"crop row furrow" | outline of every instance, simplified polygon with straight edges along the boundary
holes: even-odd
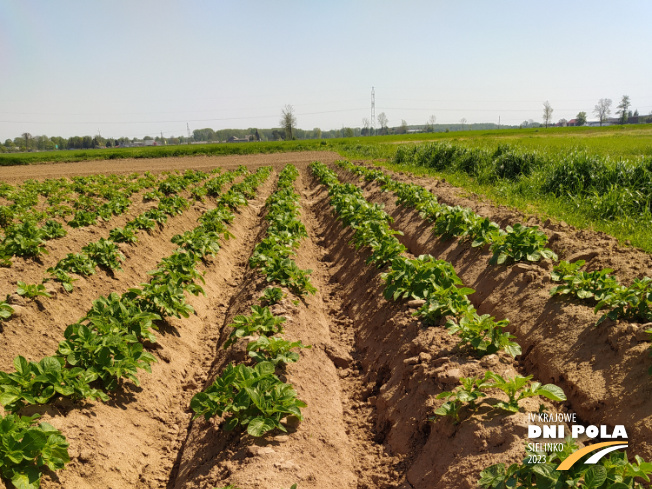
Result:
[[[114,293],[96,300],[86,316],[76,323],[69,325],[56,355],[44,358],[38,362],[29,362],[20,355],[15,360],[16,373],[0,372],[0,402],[8,411],[17,412],[27,405],[49,403],[59,398],[109,400],[105,391],[115,390],[125,378],[138,385],[137,369],[150,370],[150,365],[157,360],[144,347],[144,341],[156,342],[152,329],[158,329],[155,322],[169,316],[188,317],[194,310],[186,301],[184,291],[197,295],[204,290],[194,281],[203,279],[195,267],[204,256],[216,253],[219,249],[218,239],[230,236],[225,225],[235,217],[230,211],[228,202],[238,201],[240,205],[246,205],[248,200],[237,197],[255,193],[255,189],[272,171],[268,166],[257,171],[218,199],[217,207],[205,213],[200,219],[200,223],[174,254],[160,262],[159,268],[150,273],[152,279],[140,288],[133,288],[121,296]],[[2,452],[4,464],[19,475],[29,470],[40,478],[40,459],[29,459],[30,463],[21,465],[15,462],[22,457]],[[59,457],[65,462],[69,461],[64,440]]]

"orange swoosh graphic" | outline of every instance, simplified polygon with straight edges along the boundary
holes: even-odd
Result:
[[[614,445],[623,444],[625,443],[622,441],[616,441],[612,442],[603,442],[587,446],[575,452],[567,458],[558,466],[556,470],[567,470],[576,462],[585,455],[598,449]]]

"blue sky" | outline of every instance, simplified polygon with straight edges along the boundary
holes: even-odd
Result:
[[[497,122],[515,125],[526,119],[541,120],[544,100],[552,103],[554,120],[573,118],[581,110],[591,114],[599,98],[612,98],[614,109],[624,93],[630,96],[633,108],[644,114],[652,113],[652,40],[650,36],[652,1],[509,1],[466,0],[450,1],[294,1],[147,1],[72,1],[0,0],[0,141],[28,131],[33,135],[64,136],[101,134],[106,137],[186,134],[186,128],[276,127],[284,104],[294,105],[299,127],[329,129],[362,125],[362,119],[370,116],[370,87],[375,86],[377,115],[384,111],[391,127],[406,119],[408,124],[423,124],[434,114],[438,123]]]

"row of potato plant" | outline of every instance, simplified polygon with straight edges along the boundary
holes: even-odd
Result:
[[[522,464],[514,464],[506,469],[504,464],[494,464],[481,472],[478,484],[482,488],[503,489],[510,487],[567,487],[615,489],[644,487],[634,479],[640,478],[647,482],[652,471],[652,465],[637,456],[635,465],[628,462],[626,453],[616,451],[608,458],[604,458],[594,467],[577,463],[572,471],[556,471],[557,465],[578,448],[571,440],[567,441],[563,452],[535,453],[528,453]],[[566,397],[561,388],[553,384],[542,385],[538,382],[531,382],[532,376],[525,377],[518,375],[513,378],[505,378],[491,371],[486,371],[483,377],[460,378],[460,386],[451,392],[447,391],[438,395],[438,399],[446,399],[445,403],[434,411],[436,415],[450,417],[456,422],[460,422],[460,414],[463,409],[468,413],[476,409],[487,395],[487,391],[500,390],[507,396],[508,401],[497,401],[490,404],[492,408],[497,408],[511,414],[520,410],[519,401],[528,397],[541,396],[556,401],[565,401]],[[338,186],[345,187],[338,183],[335,174],[322,165],[312,165],[313,172],[331,189]],[[390,281],[385,293],[387,297],[417,297],[424,292],[413,295],[407,293],[412,284],[406,287],[401,283]],[[443,278],[443,282],[452,286],[461,285],[453,276],[450,270],[438,270],[438,274]],[[392,270],[384,276],[411,274],[399,268],[396,274]],[[533,464],[531,460],[545,460],[544,464]],[[418,257],[421,261],[430,262],[431,257]],[[423,290],[423,283],[420,279],[416,290]],[[462,310],[466,307],[463,300],[459,300]],[[445,312],[453,311],[452,307]],[[392,262],[390,268],[396,263]]]
[[[47,271],[51,275],[42,281],[53,280],[60,282],[65,291],[72,292],[75,279],[71,277],[70,273],[85,276],[94,275],[96,267],[109,271],[121,270],[121,263],[125,258],[115,243],[125,243],[134,244],[138,242],[137,233],[143,230],[150,232],[157,227],[163,228],[168,218],[182,214],[191,205],[189,200],[176,194],[187,188],[189,184],[195,184],[207,179],[209,175],[202,172],[185,173],[182,179],[175,178],[175,185],[167,187],[169,192],[152,198],[160,200],[157,207],[145,211],[128,222],[122,227],[116,227],[109,232],[109,239],[101,238],[96,242],[90,243],[82,248],[81,253],[70,253]],[[232,181],[244,170],[240,169],[213,177],[202,186],[196,186],[191,191],[209,186],[214,189],[220,188],[224,184]],[[161,182],[161,185],[169,183],[169,179]]]
[[[413,260],[401,256],[405,248],[401,245],[390,259],[380,263],[389,265],[389,270],[381,275],[386,283],[384,294],[387,299],[411,298],[424,300],[424,304],[415,314],[421,316],[428,323],[434,324],[444,317],[452,318],[445,324],[451,334],[460,334],[461,344],[469,344],[476,355],[482,356],[503,349],[514,357],[521,353],[520,346],[511,340],[515,337],[501,330],[508,324],[507,320],[497,321],[488,315],[479,316],[467,297],[474,289],[465,288],[450,263],[435,259],[429,255],[422,255]],[[389,225],[392,220],[378,205],[369,204],[363,197],[360,188],[349,184],[340,184],[335,173],[319,162],[310,165],[314,174],[328,187],[332,205],[338,217],[358,232],[358,225],[363,223],[371,229],[384,229],[373,236],[356,238],[355,234],[352,242],[373,248],[382,248],[382,240],[396,240]],[[460,408],[467,403],[474,408],[475,401],[485,396],[483,389],[500,389],[508,395],[509,402],[499,402],[496,406],[510,412],[518,412],[518,400],[536,395],[559,401],[567,399],[562,390],[553,384],[542,386],[538,381],[526,386],[532,377],[517,376],[512,379],[506,379],[488,370],[483,378],[462,378],[462,385],[453,392],[443,392],[437,397],[449,400],[434,413],[449,416],[458,421]]]
[[[298,295],[313,294],[316,290],[309,280],[310,270],[300,269],[291,257],[296,253],[300,240],[308,236],[304,225],[298,217],[300,215],[299,196],[293,189],[293,183],[298,175],[298,170],[292,165],[287,165],[282,171],[279,177],[277,189],[266,201],[268,227],[266,233],[266,237],[257,244],[251,257],[249,263],[252,268],[260,268],[261,272],[267,277],[267,281],[276,283],[288,288]]]
[[[12,373],[0,372],[0,404],[11,413],[0,420],[0,430],[9,427],[18,419],[14,413],[31,404],[47,404],[60,397],[67,397],[73,400],[86,399],[108,401],[107,391],[116,389],[124,378],[138,385],[137,370],[151,371],[150,365],[157,360],[144,347],[144,341],[157,342],[151,329],[158,329],[155,322],[169,316],[186,317],[195,311],[186,301],[184,292],[195,294],[203,293],[203,288],[194,281],[203,279],[202,274],[194,267],[206,256],[198,252],[191,240],[170,256],[161,260],[157,269],[149,273],[151,280],[139,288],[133,288],[121,296],[116,293],[96,299],[85,317],[67,327],[56,355],[43,358],[37,362],[30,362],[20,355],[13,361],[16,371]],[[47,456],[50,445],[43,443],[35,456],[30,451],[34,445],[27,434],[29,429],[13,434],[14,445],[0,445],[0,456],[3,472],[11,476],[10,480],[31,480],[31,484],[17,487],[39,487],[42,465],[48,465]],[[198,227],[209,233],[216,229],[224,229],[234,216],[220,198],[216,208],[207,212],[200,218]],[[245,179],[243,187],[250,193],[269,175],[271,168],[265,166]],[[60,468],[69,461],[65,439],[61,437],[56,445],[63,455],[52,462],[51,468]],[[33,419],[20,418],[35,430]],[[218,250],[213,246],[206,254],[213,254]],[[46,426],[39,429],[44,432],[49,431]]]
[[[38,222],[43,214],[35,211],[22,213],[19,219],[12,219],[12,224],[8,224],[5,230],[5,235],[0,242],[0,266],[11,266],[11,256],[35,258],[43,254],[47,254],[46,241],[64,236],[68,233],[59,222],[53,219],[47,219],[43,225],[39,227]],[[79,195],[74,203],[75,215],[67,224],[71,227],[84,227],[96,224],[98,218],[108,221],[117,216],[126,212],[131,204],[130,197],[137,190],[153,186],[154,182],[151,178],[147,178],[142,185],[137,184],[127,188],[115,182],[101,193],[108,201],[100,205],[99,197],[95,198],[91,197],[86,194]],[[160,183],[158,187],[182,189],[192,183],[207,177],[203,172],[187,171],[182,175],[172,174]],[[160,193],[161,198],[166,194]]]
[[[202,416],[207,420],[216,416],[226,416],[224,429],[229,431],[239,426],[244,427],[250,436],[260,437],[275,429],[287,432],[281,421],[288,416],[294,416],[299,420],[303,419],[300,409],[306,407],[306,403],[298,399],[296,391],[291,385],[280,380],[276,373],[284,370],[286,364],[298,361],[300,355],[292,349],[311,347],[300,342],[291,342],[282,338],[284,317],[274,315],[268,306],[253,305],[249,315],[237,315],[229,325],[233,330],[224,346],[227,349],[242,337],[256,337],[249,341],[246,348],[248,355],[255,363],[251,366],[243,364],[229,364],[209,387],[193,396],[190,406],[194,413],[194,418]]]
[[[587,465],[576,464],[573,473],[555,470],[557,465],[578,448],[573,441],[567,440],[564,452],[528,453],[522,464],[514,464],[506,470],[504,464],[495,464],[481,473],[480,487],[556,487],[560,484],[570,487],[594,488],[629,487],[643,487],[634,478],[640,477],[647,482],[652,471],[652,465],[636,456],[636,464],[630,464],[625,453],[617,452],[601,460],[600,464],[591,469]],[[492,258],[494,263],[500,263],[501,259],[492,241],[492,235],[500,231],[498,225],[473,213],[470,209],[451,208],[440,217],[436,217],[440,206],[433,195],[421,186],[396,182],[379,170],[364,168],[342,161],[341,166],[364,176],[367,181],[379,179],[383,189],[393,191],[397,197],[397,205],[404,205],[418,210],[423,217],[435,216],[435,235],[457,235],[472,242],[472,246],[482,246],[489,243],[494,254]],[[596,311],[608,307],[611,311],[602,317],[650,320],[648,315],[651,299],[650,278],[636,279],[632,287],[619,286],[609,274],[612,270],[604,270],[587,274],[583,272],[575,273],[585,262],[579,261],[575,266],[562,261],[552,272],[553,280],[566,282],[553,290],[552,294],[573,294],[582,298],[594,297],[597,301]],[[487,389],[500,389],[509,397],[509,402],[497,401],[491,406],[508,411],[518,411],[518,401],[523,398],[538,395],[557,401],[564,401],[566,397],[559,387],[552,384],[544,385],[530,381],[531,377],[517,376],[513,379],[506,379],[488,370],[483,378],[461,378],[459,387],[451,392],[443,392],[438,397],[447,401],[435,411],[435,415],[448,416],[459,422],[461,409],[474,410]],[[536,254],[529,255],[533,250],[527,242],[525,251],[507,254],[515,261],[524,256],[529,260],[538,259]],[[539,251],[543,251],[541,256],[557,260],[556,255],[547,256],[544,237],[539,237]],[[533,465],[530,460],[546,460],[545,464]]]
[[[27,180],[18,187],[14,187],[4,182],[0,182],[0,197],[6,200],[7,204],[0,205],[0,227],[5,228],[14,222],[23,222],[27,220],[38,222],[48,218],[59,217],[64,218],[69,215],[73,215],[76,210],[99,209],[102,215],[108,214],[116,203],[123,202],[119,197],[128,198],[136,192],[154,187],[158,178],[147,172],[141,177],[137,172],[129,175],[105,175],[75,176],[69,180],[65,178],[55,179],[48,179],[41,181]],[[36,210],[41,195],[44,199],[47,206],[42,212]]]
[[[407,249],[395,238],[402,233],[391,228],[392,218],[378,205],[367,202],[359,188],[351,184],[341,184],[334,172],[321,163],[312,163],[310,169],[329,189],[330,200],[338,219],[355,230],[352,241],[356,248],[369,247],[372,251],[366,262],[380,267],[388,265],[388,271],[381,274],[386,283],[384,294],[386,298],[395,300],[408,298],[425,301],[415,314],[423,318],[426,323],[437,324],[443,317],[447,317],[446,327],[451,334],[459,334],[460,346],[469,345],[477,356],[481,356],[503,350],[514,357],[521,353],[520,346],[513,340],[514,336],[503,330],[510,322],[506,320],[497,321],[489,315],[479,315],[467,297],[475,291],[464,286],[450,263],[427,255],[422,255],[412,260],[402,255]]]
[[[398,182],[380,170],[357,165],[347,161],[338,161],[340,166],[354,173],[362,176],[368,181],[377,181],[383,190],[393,192],[397,198],[396,204],[417,210],[422,217],[434,223],[433,233],[444,238],[458,237],[471,242],[471,246],[478,247],[489,245],[493,254],[490,260],[490,264],[501,264],[526,260],[535,262],[544,259],[557,260],[557,255],[545,246],[548,240],[547,235],[534,226],[525,226],[519,223],[501,229],[498,224],[480,216],[468,208],[443,204],[438,202],[436,196],[421,186],[415,184]]]
[[[636,278],[630,287],[620,285],[614,277],[609,275],[614,270],[608,269],[591,272],[580,271],[585,262],[580,260],[571,264],[562,260],[551,272],[552,280],[563,283],[550,291],[552,295],[573,295],[581,299],[596,300],[595,312],[605,309],[609,310],[598,319],[598,324],[607,318],[614,320],[623,319],[648,322],[652,320],[652,279],[645,277],[641,279]],[[471,241],[473,246],[482,246],[489,243],[494,254],[492,258],[498,264],[502,259],[497,253],[504,253],[516,261],[526,258],[533,261],[539,255],[556,260],[557,256],[550,251],[543,248],[547,239],[542,232],[525,231],[525,227],[513,235],[508,251],[496,249],[493,239],[497,233],[502,233],[497,224],[479,216],[468,209],[463,209],[458,206],[435,217],[434,233],[444,235],[452,229],[457,231],[450,233]],[[397,198],[396,204],[406,206],[418,210],[423,218],[436,216],[442,207],[431,192],[418,185],[397,182],[380,170],[352,164],[347,161],[339,161],[338,165],[354,173],[362,176],[368,181],[377,180],[384,190],[393,192]],[[535,238],[531,241],[517,241],[518,236],[524,232],[538,235],[539,249],[531,247]],[[511,229],[515,230],[521,225],[517,224]],[[652,376],[652,366],[648,371]],[[652,330],[645,331],[652,334]]]
[[[628,286],[620,284],[616,277],[612,275],[613,270],[608,268],[588,272],[580,269],[585,265],[585,260],[578,260],[572,263],[564,260],[554,267],[551,276],[552,280],[561,284],[552,288],[550,292],[552,296],[571,296],[595,304],[594,313],[607,309],[598,320],[597,325],[606,319],[615,321],[622,319],[647,323],[652,322],[652,279],[648,277],[635,278],[632,284]],[[652,328],[644,331],[652,336]],[[652,367],[648,367],[648,373],[652,376]],[[652,358],[652,344],[648,355]]]
[[[561,284],[550,289],[551,295],[570,295],[583,300],[591,300],[596,303],[595,312],[605,309],[609,310],[600,318],[600,322],[607,318],[614,320],[621,319],[646,322],[652,321],[652,279],[648,277],[636,278],[630,286],[621,285],[615,276],[611,275],[614,271],[608,268],[591,272],[580,270],[585,264],[585,260],[578,260],[572,263],[564,260],[554,267],[551,276],[552,280]]]
[[[233,329],[224,345],[225,350],[242,338],[255,337],[248,342],[246,349],[248,356],[254,360],[255,366],[229,364],[210,386],[193,397],[190,405],[196,417],[203,416],[207,420],[215,416],[227,416],[223,428],[228,431],[240,425],[246,428],[248,434],[258,438],[273,430],[287,431],[281,421],[289,415],[302,421],[301,408],[306,407],[290,384],[281,381],[276,374],[277,370],[284,370],[286,363],[299,361],[299,354],[291,350],[310,347],[300,342],[290,342],[282,337],[284,317],[274,315],[269,307],[282,299],[283,293],[279,287],[267,287],[260,299],[261,305],[252,305],[250,315],[236,315],[228,326]],[[297,281],[296,264],[289,258],[301,239],[308,236],[306,229],[297,217],[299,213],[298,196],[293,190],[293,184],[299,173],[293,165],[287,165],[280,174],[276,190],[266,201],[268,226],[266,235],[255,247],[250,260],[251,267],[256,268],[267,277],[267,282],[276,282],[300,296],[308,292],[313,293],[317,290],[307,281],[307,273],[301,269],[303,280]]]

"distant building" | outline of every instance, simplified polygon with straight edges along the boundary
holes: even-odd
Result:
[[[247,135],[241,138],[240,138],[233,136],[229,137],[227,140],[228,143],[247,142],[253,141],[255,136],[251,135]]]

